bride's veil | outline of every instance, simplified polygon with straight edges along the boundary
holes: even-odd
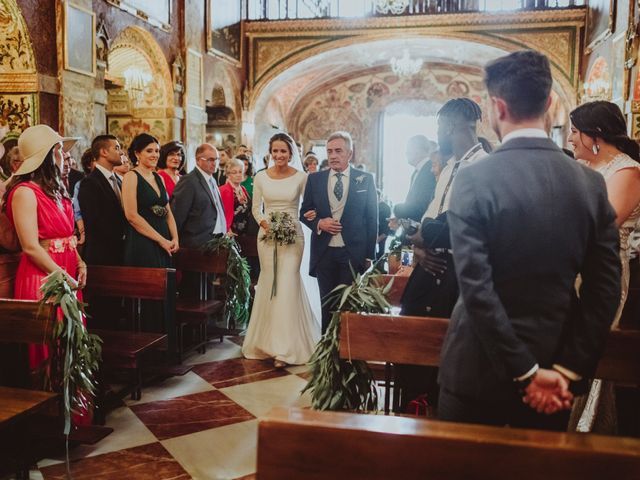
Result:
[[[292,153],[292,156],[289,165],[294,168],[300,171],[304,171],[304,170],[300,153],[295,141],[288,133],[284,132],[277,132],[272,138],[276,136],[281,137],[276,140],[281,140],[286,142],[289,146]],[[270,157],[268,167],[274,166],[274,162],[270,154]]]

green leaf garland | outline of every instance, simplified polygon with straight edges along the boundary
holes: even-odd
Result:
[[[90,404],[90,398],[96,395],[96,388],[95,377],[100,366],[102,349],[102,341],[97,335],[89,334],[82,320],[84,312],[84,304],[78,300],[75,293],[76,287],[71,285],[67,274],[61,270],[57,270],[45,277],[44,282],[40,290],[42,294],[41,305],[51,303],[59,307],[63,314],[62,320],[55,322],[53,330],[53,351],[49,359],[50,365],[50,376],[49,381],[54,390],[62,387],[64,407],[64,432],[67,436],[71,429],[71,414],[89,410]]]
[[[383,288],[378,287],[376,281],[379,273],[375,268],[363,274],[356,274],[352,271],[354,279],[352,285],[339,285],[325,298],[325,303],[335,307],[329,327],[317,346],[309,362],[311,377],[303,392],[310,391],[313,409],[322,410],[336,410],[369,411],[377,410],[378,396],[372,371],[365,361],[355,360],[351,361],[340,359],[339,352],[339,344],[342,312],[375,313],[388,313],[391,307],[385,296],[389,290],[390,284]]]
[[[218,254],[223,252],[228,253],[227,260],[227,280],[225,283],[225,292],[226,298],[224,314],[225,320],[229,324],[231,328],[246,328],[249,320],[250,294],[250,287],[251,283],[249,266],[246,259],[240,255],[240,248],[235,239],[225,235],[211,240],[204,244],[202,248],[204,252],[211,255]]]

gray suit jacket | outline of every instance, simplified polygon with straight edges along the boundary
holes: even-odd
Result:
[[[439,381],[442,387],[456,394],[479,399],[505,399],[515,392],[514,378],[524,375],[537,363],[545,369],[558,364],[588,378],[594,373],[620,300],[621,270],[615,214],[609,202],[603,177],[566,156],[550,139],[516,138],[509,141],[488,157],[460,170],[454,184],[448,217],[454,260],[460,291],[442,351]],[[582,276],[579,299],[574,292],[577,274]]]
[[[202,174],[195,167],[190,173],[180,178],[176,185],[171,202],[171,207],[177,226],[180,245],[189,248],[198,248],[212,238],[218,215],[224,215],[224,212],[217,212],[211,191]]]

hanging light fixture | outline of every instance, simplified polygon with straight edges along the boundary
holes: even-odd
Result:
[[[418,58],[413,59],[410,56],[407,48],[404,48],[402,57],[392,57],[390,60],[392,71],[397,75],[401,77],[410,77],[419,72],[423,64],[423,60]]]
[[[128,92],[130,97],[137,103],[141,102],[144,96],[144,92],[146,88],[152,80],[152,76],[151,74],[136,67],[130,67],[123,72],[124,80],[124,89]]]
[[[374,0],[374,7],[376,12],[380,14],[391,14],[398,15],[402,14],[406,10],[409,5],[409,0]]]

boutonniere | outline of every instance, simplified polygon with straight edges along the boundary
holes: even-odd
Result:
[[[356,184],[361,184],[363,181],[365,177],[365,175],[361,175],[357,177],[355,177],[355,180]]]

